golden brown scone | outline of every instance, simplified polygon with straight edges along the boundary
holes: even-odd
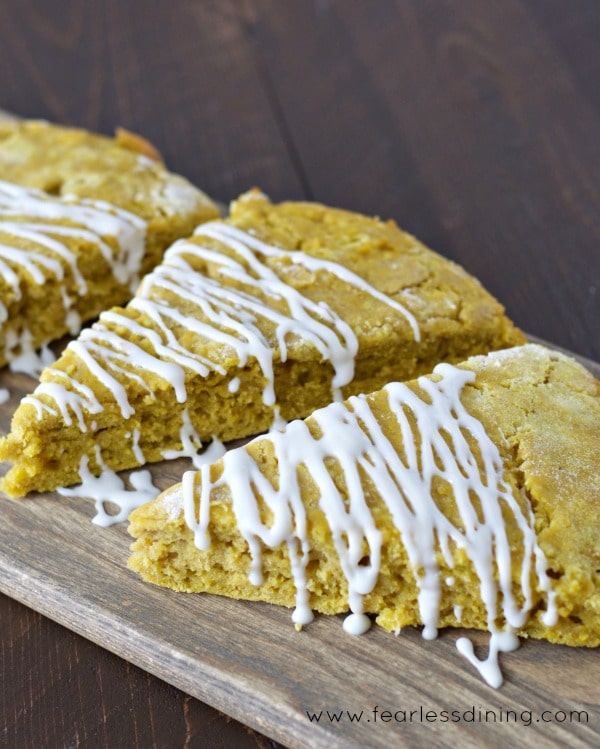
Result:
[[[572,359],[537,345],[528,345],[471,359],[404,386],[395,384],[368,396],[327,407],[278,435],[261,437],[230,452],[203,472],[186,473],[185,481],[130,514],[130,534],[136,538],[128,565],[147,581],[180,591],[212,593],[294,607],[302,577],[291,573],[290,558],[302,567],[298,551],[305,542],[304,570],[308,607],[330,615],[348,611],[351,575],[366,571],[382,555],[372,590],[364,590],[363,611],[377,616],[376,622],[390,631],[409,625],[459,626],[500,631],[509,623],[518,634],[570,645],[600,645],[600,382]],[[262,569],[263,581],[253,585],[248,577]],[[507,573],[508,585],[502,595],[501,575]],[[209,520],[203,524],[198,517],[202,490],[202,516]],[[496,450],[499,461],[486,464]],[[522,617],[510,612],[511,600]],[[354,543],[354,557],[345,550]]]
[[[145,139],[121,129],[113,139],[79,130],[35,121],[22,121],[0,125],[0,365],[36,349],[67,333],[77,333],[83,321],[96,317],[102,310],[130,300],[141,277],[158,263],[165,249],[178,238],[190,234],[196,225],[219,215],[214,203],[182,177],[167,172],[157,152]]]
[[[42,373],[42,385],[20,405],[13,419],[11,434],[0,445],[0,459],[15,463],[2,484],[3,491],[16,496],[78,482],[81,460],[87,461],[92,472],[99,472],[98,451],[104,464],[117,470],[163,459],[166,450],[181,450],[183,442],[227,441],[266,431],[278,416],[288,420],[304,416],[338,396],[371,391],[392,380],[408,378],[430,371],[438,361],[460,361],[469,355],[520,343],[525,339],[505,316],[501,305],[460,267],[431,251],[392,223],[316,204],[291,202],[274,205],[261,193],[254,190],[233,203],[229,219],[202,225],[191,239],[174,244],[157,270],[145,279],[135,299],[124,309],[110,311],[68,348],[53,368]]]

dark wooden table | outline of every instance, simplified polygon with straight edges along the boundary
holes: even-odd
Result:
[[[401,225],[478,276],[523,329],[596,360],[600,358],[600,86],[600,5],[597,0],[407,0],[366,2],[358,0],[212,0],[66,1],[3,0],[0,4],[0,106],[27,117],[41,117],[110,133],[119,124],[143,134],[157,144],[171,168],[187,176],[223,202],[255,184],[277,199],[307,198],[396,219]],[[0,597],[0,747],[269,747],[274,743],[6,597]]]

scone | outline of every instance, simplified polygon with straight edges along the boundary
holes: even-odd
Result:
[[[393,383],[372,394],[329,405],[308,418],[230,451],[218,462],[184,474],[183,482],[130,514],[130,533],[136,538],[129,563],[145,580],[180,591],[204,592],[295,607],[294,622],[309,623],[312,610],[333,614],[352,611],[345,625],[353,632],[369,626],[366,614],[376,615],[376,622],[388,630],[423,624],[425,637],[434,637],[438,627],[459,626],[492,631],[492,652],[508,648],[516,634],[572,645],[599,646],[600,638],[600,383],[573,359],[534,344],[471,358],[458,365],[438,364],[433,373],[405,384]],[[465,642],[461,648],[473,659]]]
[[[469,355],[522,342],[523,338],[506,317],[500,304],[460,267],[434,253],[391,223],[316,204],[291,202],[275,205],[256,190],[233,203],[229,219],[202,224],[190,239],[177,242],[167,252],[163,263],[145,278],[129,306],[103,313],[98,323],[83,332],[52,368],[44,371],[37,391],[24,399],[15,414],[10,435],[0,445],[0,459],[15,463],[1,485],[6,493],[17,496],[79,482],[80,470],[125,469],[173,455],[185,444],[199,445],[214,438],[223,441],[254,435],[291,419],[303,417],[334,399],[377,389],[387,382],[429,372],[438,361],[460,361]]]
[[[197,223],[217,217],[218,209],[206,196],[181,177],[168,172],[160,162],[160,157],[145,140],[121,130],[115,139],[41,122],[26,121],[0,125],[0,357],[0,365],[15,361],[66,333],[77,334],[83,321],[94,318],[103,310],[131,299],[141,277],[159,262],[165,249],[178,238],[189,235]]]

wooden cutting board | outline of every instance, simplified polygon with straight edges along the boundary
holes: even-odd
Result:
[[[500,690],[490,689],[458,653],[454,644],[463,631],[445,632],[434,642],[425,642],[415,628],[395,636],[375,627],[362,638],[344,634],[340,617],[319,617],[300,634],[294,630],[289,611],[264,604],[251,604],[211,596],[178,594],[147,585],[125,567],[130,540],[123,525],[105,529],[92,525],[93,502],[47,494],[20,501],[0,498],[0,590],[36,610],[203,701],[291,747],[325,747],[460,746],[587,747],[600,745],[600,714],[597,686],[600,682],[599,651],[568,648],[535,641],[525,642],[520,650],[501,659],[506,682]],[[36,385],[29,377],[0,371],[0,387],[9,388],[11,399],[0,407],[0,434],[6,434],[16,403]],[[155,483],[163,489],[177,481],[190,465],[185,459],[152,466]],[[473,639],[484,649],[488,637],[478,632]],[[600,365],[582,361],[600,377]]]

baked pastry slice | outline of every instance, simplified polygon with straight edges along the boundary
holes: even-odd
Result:
[[[167,458],[191,443],[197,446],[214,438],[225,441],[261,433],[277,423],[304,416],[337,397],[372,391],[389,381],[430,371],[437,362],[462,360],[470,354],[523,342],[523,338],[506,317],[500,304],[460,267],[431,251],[391,223],[307,202],[274,204],[256,190],[232,204],[230,218],[201,225],[190,239],[179,241],[168,250],[163,263],[144,280],[129,306],[103,313],[99,321],[68,346],[56,365],[42,373],[40,386],[21,403],[14,416],[10,435],[0,445],[0,459],[14,462],[1,487],[13,496],[79,482],[80,469],[98,473],[103,465],[117,470]]]
[[[353,632],[368,627],[367,613],[388,631],[421,624],[426,638],[434,637],[438,627],[461,626],[492,631],[491,655],[514,645],[514,633],[568,645],[600,645],[600,383],[574,360],[534,344],[472,358],[457,366],[440,364],[431,375],[404,384],[392,383],[376,393],[333,404],[288,427],[228,452],[220,461],[186,473],[183,482],[130,514],[130,533],[136,538],[128,565],[148,581],[180,591],[204,592],[295,607],[294,622],[306,624],[313,609],[328,614],[353,612],[344,624]],[[467,642],[458,643],[472,660]]]
[[[41,122],[0,123],[0,348],[0,365],[12,361],[14,367],[25,366],[28,354],[67,333],[77,334],[83,321],[94,318],[104,309],[131,299],[141,277],[159,262],[165,249],[178,238],[189,234],[198,223],[218,216],[217,206],[182,177],[167,172],[155,150],[145,140],[121,130],[115,139]]]

